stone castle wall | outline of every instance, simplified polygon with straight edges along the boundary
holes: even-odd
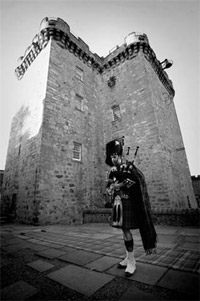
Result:
[[[104,144],[113,139],[125,136],[125,149],[130,146],[130,158],[133,157],[137,146],[139,146],[139,151],[135,163],[143,172],[146,178],[152,206],[154,208],[187,208],[188,204],[188,197],[193,208],[196,204],[191,187],[191,180],[184,147],[172,97],[163,85],[142,53],[140,53],[133,59],[125,62],[104,75],[104,85],[102,91],[105,117],[104,122]],[[120,119],[113,121],[112,108],[117,105],[120,107]],[[107,84],[110,75],[115,76],[117,81],[111,89]]]
[[[60,19],[50,21],[46,18],[39,35],[35,37],[31,47],[21,61],[15,72],[23,84],[21,91],[25,94],[23,106],[13,120],[8,151],[4,183],[4,206],[16,211],[16,218],[25,222],[44,223],[82,223],[84,210],[103,207],[103,196],[105,192],[106,178],[109,168],[105,164],[105,151],[106,143],[116,138],[125,137],[125,151],[129,146],[131,160],[138,145],[139,150],[135,163],[142,170],[146,177],[152,207],[164,209],[173,208],[188,208],[188,201],[192,207],[196,208],[187,160],[173,101],[174,91],[171,83],[166,73],[150,47],[146,36],[139,34],[132,43],[123,45],[115,50],[104,59],[90,52],[89,47],[80,39],[71,34],[68,24]],[[81,159],[73,158],[74,147],[78,143]]]
[[[102,181],[103,139],[101,123],[102,119],[102,110],[100,109],[99,94],[100,78],[86,65],[78,59],[71,53],[58,46],[55,41],[52,41],[46,97],[44,111],[44,117],[41,152],[41,169],[39,189],[40,203],[39,212],[41,221],[46,222],[56,222],[61,221],[69,223],[74,222],[78,223],[82,221],[82,213],[85,208],[96,206],[103,207],[102,196]],[[73,142],[81,143],[82,149],[82,158],[80,162],[73,159]],[[83,70],[83,81],[75,77],[76,65]],[[76,95],[81,96],[83,101],[82,108],[78,107],[76,101]]]
[[[13,119],[11,127],[9,143],[6,162],[3,189],[3,204],[2,213],[7,214],[14,214],[17,218],[19,220],[29,223],[37,221],[38,203],[38,196],[37,192],[38,184],[38,173],[40,164],[41,148],[42,127],[43,121],[43,105],[45,100],[49,58],[50,48],[50,43],[37,58],[37,63],[32,65],[31,69],[27,70],[26,76],[20,83],[20,92],[17,96],[21,98],[21,106],[18,112]]]
[[[149,180],[149,189],[154,190],[154,197],[152,193],[152,199],[156,200],[154,208],[173,208],[182,209],[188,207],[188,197],[193,208],[197,207],[193,192],[189,168],[186,156],[185,150],[181,133],[177,117],[172,95],[170,95],[149,64],[145,59],[145,68],[147,75],[147,80],[149,83],[150,93],[153,106],[152,107],[154,111],[154,117],[158,133],[158,141],[153,146],[152,151],[149,152],[149,165],[143,170],[147,170],[146,175]]]

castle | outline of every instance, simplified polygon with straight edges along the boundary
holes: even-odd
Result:
[[[87,44],[80,38],[71,33],[69,25],[60,18],[44,18],[41,23],[39,33],[33,38],[31,46],[27,48],[23,57],[19,58],[16,70],[24,103],[13,119],[10,135],[4,178],[3,210],[13,210],[17,219],[26,223],[37,223],[41,224],[62,222],[69,223],[82,223],[83,211],[89,208],[104,208],[103,198],[109,167],[105,163],[106,144],[112,140],[124,138],[124,149],[130,147],[130,158],[134,156],[135,149],[139,146],[138,154],[135,163],[145,175],[152,208],[188,208],[188,201],[191,208],[197,207],[192,186],[188,164],[173,100],[175,92],[166,72],[167,60],[161,63],[150,46],[146,34],[133,32],[126,37],[124,43],[111,51],[105,58],[91,52]]]

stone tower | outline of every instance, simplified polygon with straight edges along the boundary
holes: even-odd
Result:
[[[174,91],[172,84],[164,70],[165,66],[159,62],[149,43],[146,34],[134,33],[127,36],[123,45],[116,47],[105,59],[91,52],[87,44],[82,40],[71,33],[69,25],[60,18],[46,18],[41,21],[40,32],[34,38],[31,45],[19,60],[19,64],[15,71],[20,83],[22,96],[24,104],[13,119],[8,149],[4,179],[4,210],[12,208],[15,212],[17,219],[29,223],[54,223],[62,221],[68,223],[81,223],[84,209],[104,206],[103,201],[103,195],[105,191],[106,176],[109,169],[105,164],[105,155],[106,143],[116,138],[125,137],[125,148],[130,146],[130,158],[134,156],[135,149],[139,145],[139,151],[135,164],[142,170],[146,177],[152,208],[188,208],[188,199],[191,207],[196,207],[187,159],[173,101]]]

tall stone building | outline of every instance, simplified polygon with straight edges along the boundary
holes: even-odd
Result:
[[[151,47],[146,34],[134,33],[127,36],[123,45],[114,49],[105,58],[91,52],[87,44],[81,39],[74,36],[70,31],[69,25],[60,18],[46,18],[41,21],[40,32],[34,38],[31,45],[19,60],[19,64],[15,71],[21,86],[21,96],[24,100],[24,104],[14,118],[12,123],[4,179],[4,210],[14,207],[16,219],[29,223],[54,223],[63,221],[67,223],[82,223],[83,209],[104,207],[103,197],[107,175],[109,168],[105,163],[105,154],[106,144],[113,139],[124,137],[125,149],[130,146],[130,158],[133,158],[137,145],[139,149],[135,164],[142,170],[146,177],[152,208],[188,208],[188,197],[192,208],[196,206],[187,159],[173,101],[174,91],[172,84],[164,70],[167,62],[160,63]]]

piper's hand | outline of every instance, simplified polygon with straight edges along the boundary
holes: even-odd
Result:
[[[107,194],[110,196],[112,195],[113,191],[114,190],[110,187],[106,189]]]
[[[106,190],[108,195],[111,196],[114,192],[114,185],[116,185],[112,183],[109,187],[108,186]]]
[[[123,187],[124,187],[123,181],[122,183],[117,183],[113,184],[114,191],[115,190],[119,190]]]

